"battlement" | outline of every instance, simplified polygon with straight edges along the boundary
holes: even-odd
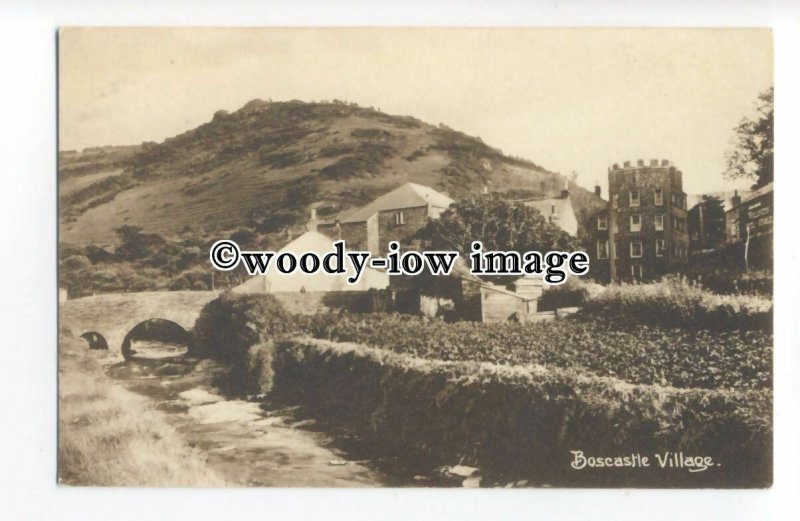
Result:
[[[635,166],[632,161],[625,161],[621,168],[618,162],[608,168],[609,172],[621,170],[634,170],[644,168],[675,168],[671,161],[667,159],[651,159],[648,164],[644,159],[637,159]]]
[[[642,159],[638,159],[635,163],[632,161],[625,161],[621,167],[619,163],[614,163],[612,166],[608,167],[608,173],[617,172],[636,171],[642,169],[652,169],[656,168],[661,169],[669,169],[671,173],[683,174],[669,159],[652,159],[648,162]]]

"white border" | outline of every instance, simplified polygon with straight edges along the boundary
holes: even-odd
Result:
[[[0,433],[0,517],[7,519],[209,519],[294,519],[307,516],[342,519],[477,518],[549,518],[680,519],[709,518],[738,519],[795,518],[800,510],[798,475],[800,340],[796,329],[800,283],[794,263],[800,261],[795,198],[800,192],[798,146],[800,79],[796,65],[800,39],[800,17],[793,2],[696,1],[639,3],[619,0],[602,5],[588,0],[572,2],[462,2],[431,0],[406,6],[401,2],[290,2],[227,0],[223,2],[92,0],[71,5],[54,1],[6,3],[0,8],[0,98],[2,121],[0,128],[2,235],[7,244],[0,251],[5,284],[1,310],[0,407],[4,417]],[[55,435],[56,394],[55,145],[55,28],[66,25],[345,25],[483,25],[584,26],[767,26],[775,28],[777,129],[776,280],[775,486],[767,491],[511,490],[287,490],[283,489],[167,490],[60,488],[55,485],[56,440]]]

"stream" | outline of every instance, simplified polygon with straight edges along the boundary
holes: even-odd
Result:
[[[268,407],[258,402],[227,398],[218,393],[211,383],[217,368],[213,362],[176,355],[177,350],[172,346],[149,342],[146,346],[138,346],[137,353],[146,352],[148,357],[125,362],[115,358],[106,360],[104,364],[108,375],[128,389],[151,399],[159,410],[165,412],[169,421],[191,446],[197,448],[205,455],[208,465],[232,482],[241,486],[314,487],[364,487],[387,486],[390,481],[383,473],[370,467],[367,462],[355,460],[333,446],[333,439],[314,427],[314,420],[297,418],[298,407]]]
[[[255,401],[226,398],[213,385],[214,377],[220,374],[220,367],[211,361],[192,358],[182,354],[185,349],[153,341],[136,345],[137,359],[123,362],[119,356],[107,357],[103,362],[107,375],[127,389],[149,398],[190,445],[203,453],[208,465],[232,483],[242,486],[312,487],[447,486],[470,486],[464,476],[435,473],[420,475],[394,469],[385,463],[357,457],[323,429],[299,407],[274,404],[262,397]]]

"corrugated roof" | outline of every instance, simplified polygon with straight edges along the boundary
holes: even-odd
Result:
[[[350,213],[340,217],[340,221],[344,223],[365,221],[375,214],[381,211],[406,208],[411,208],[430,205],[441,208],[447,208],[454,202],[451,198],[431,188],[409,182],[377,198],[370,203]]]

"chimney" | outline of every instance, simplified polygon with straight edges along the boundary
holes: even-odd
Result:
[[[306,226],[307,231],[317,231],[318,222],[315,208],[310,208],[310,218]]]
[[[561,198],[568,198],[569,196],[569,182],[565,180],[564,185],[564,186],[561,192]]]
[[[741,204],[741,195],[740,197],[737,190],[734,191],[734,196],[732,197],[731,202],[732,207],[735,207]]]
[[[597,197],[601,197],[601,187],[597,182],[595,183],[594,192]]]

